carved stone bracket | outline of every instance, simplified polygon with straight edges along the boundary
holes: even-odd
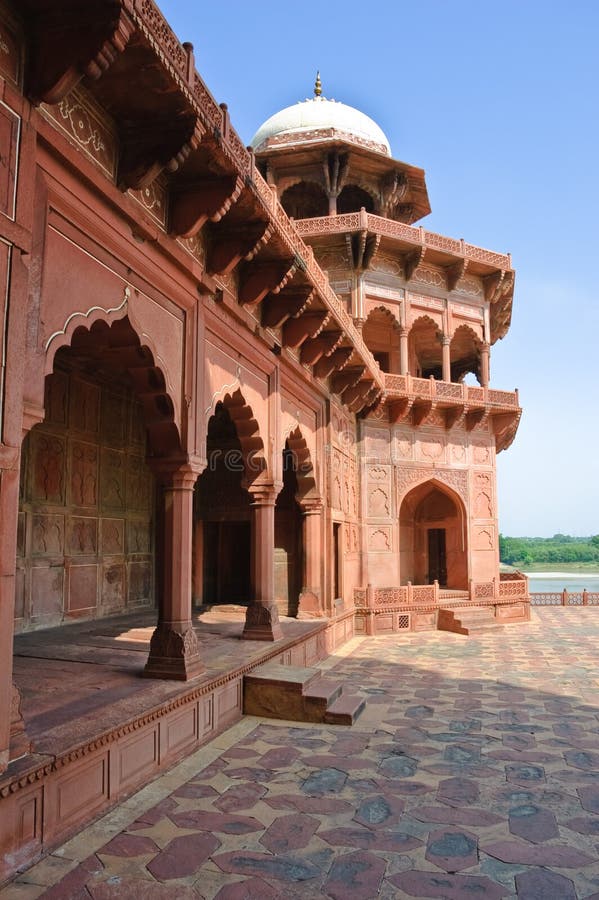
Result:
[[[330,318],[330,313],[325,311],[311,312],[309,311],[297,318],[288,319],[283,326],[283,342],[284,346],[295,348],[300,346],[309,338],[313,338],[317,337],[327,324]]]
[[[344,347],[335,350],[330,355],[326,354],[318,360],[314,367],[314,373],[317,378],[325,378],[333,373],[342,371],[349,362],[352,356],[354,351],[353,347]]]
[[[426,400],[422,401],[417,401],[413,404],[412,411],[412,421],[415,426],[419,426],[433,410],[435,405],[432,400]]]
[[[347,369],[333,377],[331,386],[334,393],[341,394],[349,388],[356,386],[366,371],[366,366],[360,366]]]
[[[344,332],[338,331],[324,332],[318,337],[310,340],[302,345],[300,359],[303,364],[314,365],[323,355],[332,353],[338,347],[344,336]]]
[[[269,292],[277,293],[283,289],[287,283],[291,279],[297,268],[299,261],[295,258],[285,258],[280,260],[256,261],[247,264],[242,273],[239,291],[239,302],[243,305],[253,306],[260,302]]]
[[[231,271],[241,259],[251,260],[268,241],[272,233],[272,228],[266,221],[259,221],[235,225],[226,225],[226,217],[223,222],[213,227],[211,231],[211,248],[208,255],[207,269],[210,274],[225,275]]]
[[[26,0],[28,23],[32,35],[27,78],[27,91],[34,104],[42,103],[57,104],[86,76],[95,80],[99,79],[125,49],[135,29],[134,23],[121,6],[111,0],[87,0],[83,3],[64,3],[42,4],[33,0]]]
[[[202,226],[209,220],[217,222],[226,214],[239,197],[243,189],[243,180],[238,176],[209,177],[180,186],[173,194],[171,202],[171,233],[183,237],[190,237],[198,233]]]
[[[468,269],[469,263],[468,259],[465,258],[445,268],[447,283],[447,290],[450,292],[454,291],[457,285]]]
[[[307,285],[300,287],[289,287],[277,294],[269,294],[263,301],[261,309],[261,319],[263,327],[278,328],[289,318],[299,316],[305,312],[312,302],[315,295],[314,289]]]
[[[450,407],[445,410],[445,421],[446,429],[449,430],[462,426],[464,424],[465,418],[468,412],[468,406],[465,404],[455,404],[454,406]]]
[[[404,272],[406,281],[410,281],[417,268],[421,265],[425,258],[427,247],[423,244],[420,248],[415,251],[404,256],[403,263]]]

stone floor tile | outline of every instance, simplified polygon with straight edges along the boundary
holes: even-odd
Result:
[[[498,900],[508,894],[506,888],[492,881],[486,876],[448,874],[443,873],[413,870],[388,877],[388,881],[407,895],[413,897],[444,898],[444,900],[463,900],[467,897],[479,897],[485,900]]]
[[[333,863],[329,876],[324,886],[324,892],[335,900],[369,900],[377,897],[386,866],[385,861],[375,855],[363,850],[359,850],[354,852],[338,856]]]
[[[456,827],[448,827],[430,832],[426,853],[426,859],[430,862],[448,872],[454,873],[476,865],[478,861],[478,839],[476,835]]]
[[[533,868],[519,874],[515,878],[518,900],[549,900],[549,898],[559,898],[559,900],[577,900],[577,895],[572,881],[564,876],[544,868]]]

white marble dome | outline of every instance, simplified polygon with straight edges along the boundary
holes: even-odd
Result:
[[[389,141],[380,127],[368,116],[356,109],[343,103],[320,96],[316,96],[279,111],[269,118],[257,131],[251,141],[252,148],[257,151],[262,150],[264,145],[279,147],[338,138],[355,142],[390,156],[391,152]]]

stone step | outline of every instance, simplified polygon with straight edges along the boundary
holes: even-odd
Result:
[[[341,683],[322,676],[320,669],[269,663],[258,667],[244,676],[243,710],[245,714],[296,721],[321,723],[325,722],[351,725],[365,704],[358,698],[342,694],[343,688]]]
[[[342,693],[329,708],[325,713],[324,722],[328,724],[348,725],[352,725],[363,711],[366,703],[366,700],[356,695],[344,694]]]
[[[323,677],[310,683],[305,692],[305,700],[316,707],[321,707],[325,709],[329,706],[341,695],[343,688],[341,683]]]
[[[504,626],[495,619],[494,610],[489,607],[475,607],[471,608],[446,609],[440,610],[438,620],[438,630],[443,630],[459,634],[467,635],[475,633],[477,634],[489,631],[503,630]]]

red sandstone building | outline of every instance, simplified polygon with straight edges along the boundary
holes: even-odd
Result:
[[[499,576],[495,457],[513,441],[520,415],[517,394],[489,387],[490,348],[509,328],[514,279],[510,257],[428,231],[417,222],[430,211],[423,170],[393,159],[386,137],[368,116],[320,94],[276,114],[259,129],[247,150],[195,71],[192,47],[180,44],[152,0],[96,0],[85,3],[0,3],[0,230],[0,523],[0,835],[6,874],[153,775],[153,767],[101,787],[99,800],[84,797],[99,767],[116,765],[97,743],[42,765],[29,743],[13,678],[12,636],[81,620],[158,608],[145,676],[200,681],[205,668],[192,622],[195,611],[222,603],[248,604],[240,638],[273,643],[283,639],[279,616],[304,618],[318,625],[320,655],[353,635],[441,628],[458,629],[472,607],[504,622],[528,619],[527,582]],[[185,753],[242,712],[239,688],[221,721],[214,693],[210,724],[194,730]],[[75,789],[87,809],[58,824],[57,803]],[[112,736],[112,756],[129,746],[125,731]],[[137,724],[140,743],[151,727]]]

